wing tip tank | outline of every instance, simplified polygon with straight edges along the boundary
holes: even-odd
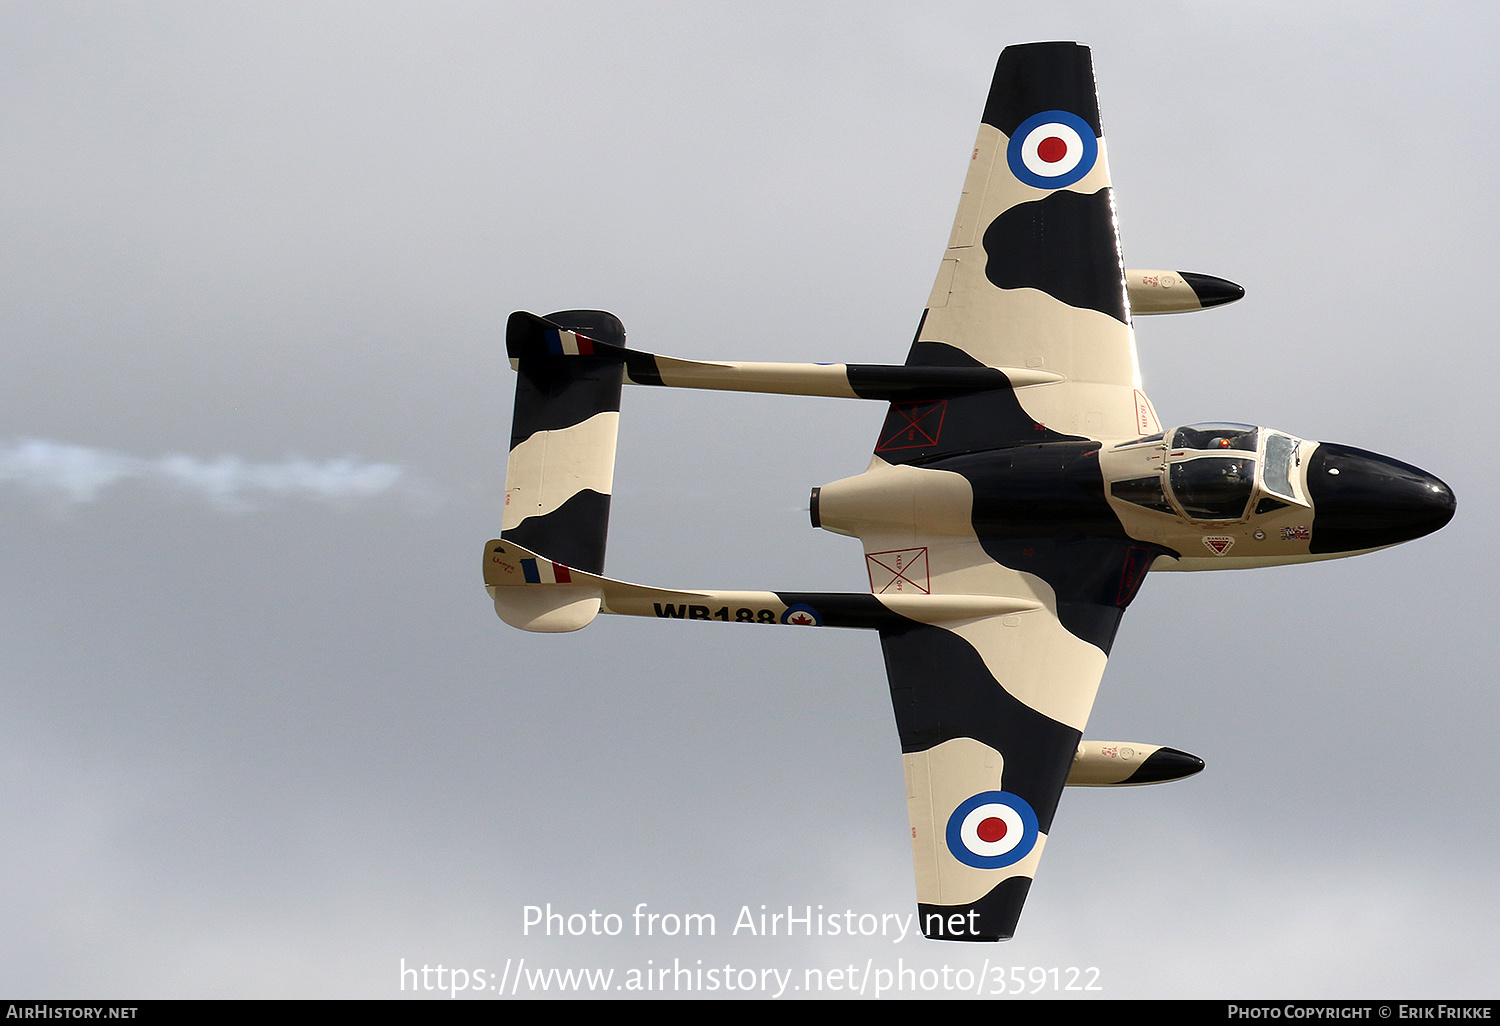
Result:
[[[1245,289],[1236,283],[1219,277],[1192,272],[1178,271],[1179,274],[1197,296],[1200,306],[1204,309],[1237,301],[1244,297]]]
[[[1162,747],[1150,755],[1125,783],[1134,785],[1174,781],[1194,775],[1202,771],[1206,765],[1202,759],[1189,753],[1169,747]]]
[[[1128,269],[1125,274],[1132,315],[1146,315],[1191,312],[1231,303],[1244,297],[1245,289],[1236,283],[1213,275],[1177,270]]]

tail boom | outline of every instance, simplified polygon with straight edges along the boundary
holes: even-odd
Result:
[[[485,543],[484,581],[503,620],[524,629],[546,632],[580,629],[598,613],[668,619],[889,630],[905,629],[916,623],[945,623],[992,616],[1024,613],[1043,608],[1040,602],[1007,596],[840,593],[791,591],[690,590],[662,589],[610,579],[558,563],[504,538]],[[554,606],[567,612],[543,615]]]

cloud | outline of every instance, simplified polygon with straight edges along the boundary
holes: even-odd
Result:
[[[318,462],[294,457],[274,463],[255,463],[231,454],[207,460],[179,453],[148,459],[116,451],[38,439],[18,439],[0,447],[0,483],[13,483],[30,493],[71,504],[93,503],[109,488],[126,481],[140,481],[170,488],[202,499],[219,509],[245,512],[270,499],[349,503],[415,488],[410,476],[400,465],[344,457]]]

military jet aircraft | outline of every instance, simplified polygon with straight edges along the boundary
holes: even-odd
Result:
[[[1140,383],[1131,314],[1194,311],[1238,299],[1244,290],[1221,278],[1179,271],[1124,269],[1089,49],[1071,42],[1010,46],[999,58],[946,252],[904,365],[690,362],[629,348],[621,322],[600,310],[511,315],[507,351],[519,371],[501,537],[485,544],[484,579],[501,619],[529,631],[577,631],[601,612],[686,620],[872,629],[881,639],[904,763],[920,925],[929,939],[996,940],[1012,936],[1065,785],[1133,785],[1179,779],[1203,768],[1200,759],[1168,747],[1082,739],[1116,629],[1148,571],[1246,568],[1324,560],[1372,551],[1437,531],[1454,516],[1455,496],[1442,481],[1412,466],[1366,451],[1236,422],[1163,428]],[[812,525],[861,540],[870,593],[668,590],[602,577],[621,392],[624,381],[642,385],[868,399],[891,404],[864,473],[811,490]]]

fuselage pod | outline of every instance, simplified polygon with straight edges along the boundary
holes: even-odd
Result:
[[[1154,569],[1227,569],[1312,561],[1363,553],[1418,538],[1438,530],[1452,519],[1457,503],[1450,487],[1432,474],[1392,458],[1332,443],[1307,441],[1273,429],[1233,423],[1212,423],[1180,427],[1168,432],[1101,447],[1100,460],[1110,505],[1129,536],[1170,550],[1156,561]]]
[[[814,526],[852,536],[1019,538],[1058,536],[1127,539],[1149,547],[1156,570],[1233,569],[1314,561],[1367,552],[1424,536],[1444,526],[1456,512],[1453,491],[1436,476],[1391,458],[1337,444],[1307,441],[1277,430],[1236,423],[1208,423],[1117,442],[1086,439],[1042,442],[950,456],[915,465],[892,466],[877,458],[863,474],[814,489],[810,505]]]

